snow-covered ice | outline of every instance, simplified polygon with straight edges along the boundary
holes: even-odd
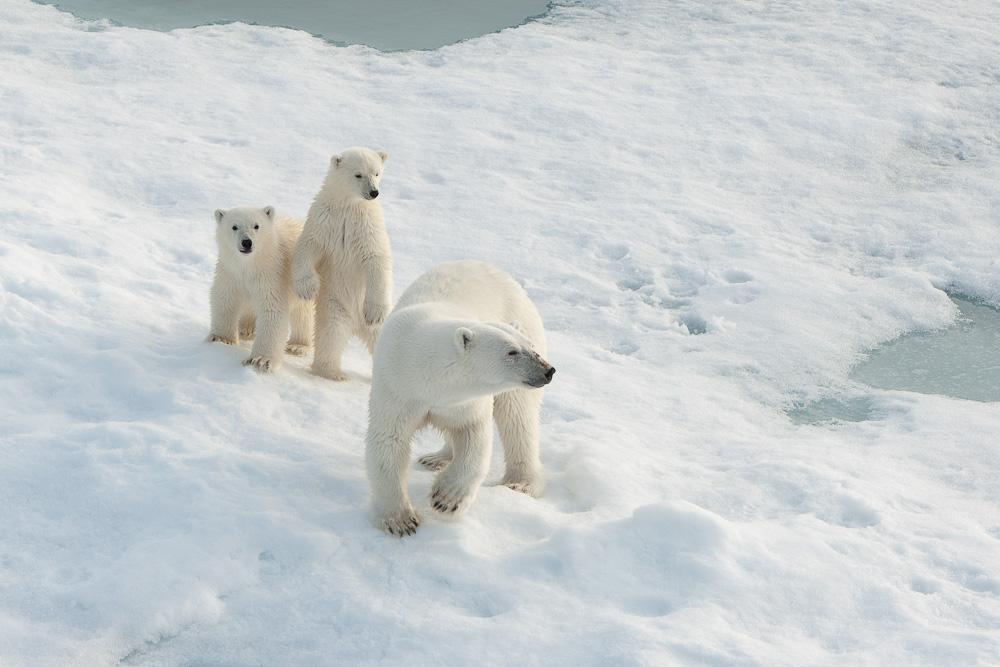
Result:
[[[871,388],[849,376],[868,351],[905,334],[947,328],[961,317],[948,292],[1000,306],[1000,69],[1000,6],[988,0],[871,1],[587,0],[560,3],[529,24],[431,51],[383,53],[364,46],[339,47],[296,30],[234,24],[156,32],[84,21],[29,0],[0,3],[0,469],[0,663],[6,666],[447,664],[642,665],[985,665],[1000,663],[1000,408],[998,404]],[[413,467],[409,489],[424,522],[412,539],[392,539],[368,525],[363,443],[371,362],[359,344],[347,351],[348,385],[310,376],[307,359],[288,359],[279,374],[265,376],[239,365],[248,350],[206,343],[215,208],[252,204],[303,217],[333,153],[352,144],[390,152],[381,192],[393,249],[396,294],[431,264],[464,257],[489,260],[521,279],[549,328],[549,359],[559,370],[542,409],[542,455],[550,487],[538,501],[499,487],[500,456],[468,514],[455,521],[436,516],[425,500],[433,475]],[[802,425],[786,412],[822,399],[866,405],[864,418]],[[438,437],[427,432],[415,444],[415,456],[438,448]]]

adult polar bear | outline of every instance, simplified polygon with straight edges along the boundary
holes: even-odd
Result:
[[[556,370],[539,356],[546,353],[545,334],[537,311],[522,288],[509,275],[486,263],[471,260],[441,264],[422,275],[408,288],[384,324],[374,355],[365,461],[373,495],[373,523],[390,534],[402,536],[414,533],[420,521],[407,496],[407,476],[411,439],[418,429],[430,424],[445,434],[445,448],[419,461],[428,468],[442,469],[429,494],[433,508],[443,513],[460,513],[467,509],[487,472],[492,444],[492,420],[496,421],[506,459],[502,485],[536,496],[542,492],[543,474],[538,455],[538,422],[542,391]]]
[[[344,348],[352,334],[360,337],[372,355],[383,322],[391,307],[391,253],[381,207],[377,200],[380,177],[388,153],[353,146],[333,156],[324,182],[309,210],[303,231],[295,247],[291,270],[291,282],[296,295],[301,299],[315,299],[315,324],[313,373],[339,382],[349,380],[340,367]]]

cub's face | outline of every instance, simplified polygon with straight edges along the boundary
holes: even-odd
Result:
[[[469,327],[459,328],[455,333],[455,343],[459,350],[459,354],[467,370],[482,387],[490,389],[491,394],[518,388],[539,388],[549,383],[556,370],[534,351],[531,341],[512,325],[497,323],[482,323]]]
[[[216,228],[216,236],[221,251],[234,250],[247,256],[254,251],[262,235],[270,233],[273,228],[275,213],[274,207],[269,206],[262,209],[248,206],[241,206],[226,210],[220,209],[215,210]]]
[[[388,156],[384,151],[373,151],[366,148],[350,148],[331,158],[331,170],[339,182],[342,189],[354,197],[370,201],[378,197],[379,191],[379,184],[384,165]]]

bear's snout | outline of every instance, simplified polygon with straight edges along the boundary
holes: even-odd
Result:
[[[378,197],[379,193],[380,192],[376,189],[372,189],[368,194],[369,195],[368,199],[374,199]]]
[[[244,254],[252,252],[253,248],[253,241],[249,238],[245,238],[241,241],[239,251]]]
[[[525,384],[533,388],[538,388],[546,385],[550,383],[555,372],[555,368],[550,365],[539,357],[540,367],[538,370],[537,374],[533,375],[530,379],[524,380],[524,385]]]

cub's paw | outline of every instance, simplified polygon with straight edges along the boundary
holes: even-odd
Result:
[[[366,325],[371,326],[379,326],[385,321],[391,307],[387,304],[366,301],[363,305],[363,312]]]
[[[241,340],[253,340],[255,337],[255,328],[251,327],[249,328],[241,328],[239,335]]]
[[[341,382],[345,382],[349,381],[349,377],[342,371],[338,369],[325,368],[313,366],[312,370],[313,374],[333,381]]]
[[[420,522],[419,517],[413,509],[411,508],[386,517],[382,517],[377,520],[376,524],[380,529],[389,534],[398,537],[403,537],[415,534]]]
[[[278,363],[274,360],[268,357],[260,356],[250,356],[242,362],[244,366],[251,366],[262,372],[272,372],[276,371],[278,367]]]
[[[442,484],[440,476],[429,494],[430,504],[435,510],[444,514],[460,514],[466,510],[474,497],[474,493],[457,486]]]
[[[311,347],[307,345],[293,344],[290,343],[285,346],[285,352],[292,356],[302,356],[307,355]]]
[[[530,482],[508,482],[501,485],[516,491],[523,493],[530,496],[534,496],[535,495],[533,487]]]
[[[433,470],[442,470],[450,464],[452,460],[452,456],[435,453],[418,458],[418,463],[424,467]]]
[[[314,298],[319,288],[320,283],[318,275],[314,272],[306,277],[301,277],[293,281],[293,290],[297,298],[307,301]]]
[[[221,342],[230,345],[239,345],[238,341],[220,335],[214,334],[210,334],[206,339],[207,342]]]
[[[540,474],[524,474],[515,476],[509,475],[505,475],[500,484],[515,491],[520,492],[535,498],[540,497],[543,493],[545,484],[544,475]]]

